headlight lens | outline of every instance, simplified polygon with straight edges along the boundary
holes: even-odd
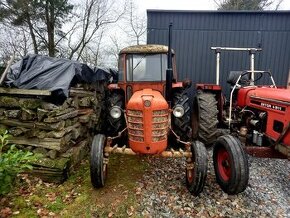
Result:
[[[121,108],[117,106],[113,106],[110,110],[110,116],[115,119],[121,118],[120,117],[122,113],[122,112]]]
[[[179,105],[176,105],[173,109],[173,115],[178,118],[182,117],[183,116],[185,111],[184,110],[183,106]]]

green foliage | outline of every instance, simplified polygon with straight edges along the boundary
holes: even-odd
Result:
[[[0,136],[0,185],[0,195],[2,195],[8,193],[12,187],[15,178],[17,174],[26,170],[31,170],[32,168],[31,162],[36,160],[38,158],[30,152],[19,150],[17,149],[15,145],[9,145],[7,140],[9,136],[7,131],[6,131],[1,135]]]
[[[267,7],[271,5],[274,2],[270,0],[224,0],[222,1],[216,1],[219,7],[218,10],[263,10]]]
[[[34,52],[37,53],[43,48],[43,50],[48,50],[50,56],[55,56],[57,43],[60,39],[64,38],[64,34],[61,30],[62,25],[68,21],[70,13],[72,12],[73,6],[68,0],[5,0],[0,2],[0,22],[10,25],[18,26],[23,27],[28,27],[31,38],[33,42]]]
[[[0,2],[0,10],[2,18],[6,18],[11,21],[15,25],[21,25],[19,26],[25,25],[29,22],[35,23],[36,22],[43,22],[47,25],[47,21],[53,22],[53,24],[59,27],[66,21],[67,15],[73,10],[73,5],[68,2],[68,0],[17,0],[11,1],[8,0]],[[38,25],[42,26],[44,24],[38,23]]]

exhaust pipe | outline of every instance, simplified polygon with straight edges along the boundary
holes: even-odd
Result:
[[[172,52],[171,48],[172,36],[172,23],[170,23],[169,26],[168,49],[168,53],[167,58],[168,56],[167,62],[166,79],[166,94],[165,92],[166,99],[168,102],[171,101],[172,97],[172,83],[173,77],[172,60]]]

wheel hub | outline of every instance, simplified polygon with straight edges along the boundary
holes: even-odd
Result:
[[[220,148],[217,155],[218,169],[220,173],[220,175],[224,181],[228,181],[230,179],[231,173],[230,158],[229,154],[224,148]]]

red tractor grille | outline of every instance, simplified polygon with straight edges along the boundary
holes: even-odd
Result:
[[[142,111],[138,110],[127,110],[128,131],[129,137],[132,140],[142,142],[144,141],[144,134],[143,119],[143,115]]]
[[[153,110],[152,122],[153,120],[152,131],[152,142],[155,142],[165,140],[167,139],[168,123],[168,110],[155,110],[154,112]]]

